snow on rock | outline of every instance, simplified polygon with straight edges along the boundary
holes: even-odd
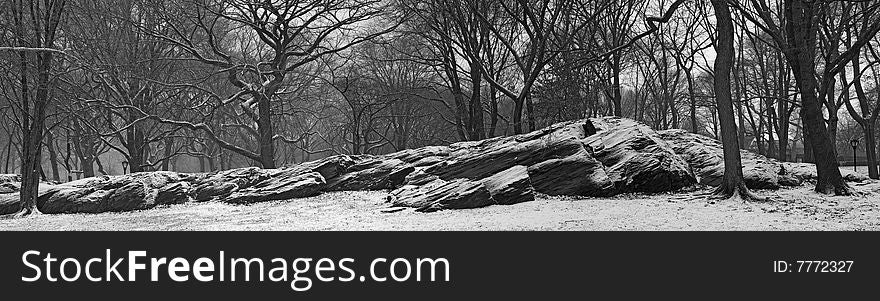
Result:
[[[724,172],[721,144],[713,139],[679,130],[653,131],[647,126],[632,120],[614,117],[602,117],[559,123],[527,134],[456,143],[449,146],[432,146],[405,150],[385,155],[339,155],[276,169],[242,168],[204,174],[184,174],[164,171],[89,178],[61,184],[42,184],[36,206],[43,213],[90,213],[149,209],[156,206],[192,202],[216,201],[240,204],[268,201],[288,200],[312,196],[328,191],[365,190],[388,190],[390,206],[416,207],[419,211],[474,208],[498,204],[506,205],[535,200],[535,192],[553,195],[605,196],[636,192],[656,193],[676,190],[694,184],[719,185]],[[782,186],[795,186],[815,177],[815,168],[812,164],[782,163],[742,150],[745,180],[748,187],[773,189]],[[18,211],[18,178],[14,175],[0,175],[0,215]],[[854,174],[846,176],[852,180],[862,179]]]
[[[679,129],[659,131],[659,135],[671,143],[675,152],[685,160],[696,175],[700,184],[715,186],[720,185],[724,174],[723,149],[720,142],[709,137],[688,132]],[[744,179],[747,187],[754,189],[777,189],[781,186],[797,186],[802,184],[804,177],[800,172],[794,172],[789,167],[788,163],[783,163],[746,150],[741,150],[742,167]],[[807,164],[811,170],[815,173],[815,165]]]
[[[689,170],[688,163],[675,153],[671,145],[647,126],[632,120],[619,118],[597,118],[592,120],[598,131],[585,139],[595,157],[605,166],[606,172],[616,188],[614,193],[633,192],[647,192],[652,193],[676,190],[696,183],[695,177]]]

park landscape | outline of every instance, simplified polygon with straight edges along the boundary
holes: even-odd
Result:
[[[415,0],[167,1],[157,0],[17,0],[0,3],[0,140],[3,168],[0,177],[0,228],[14,230],[878,230],[880,189],[876,126],[880,110],[879,55],[880,1],[730,0],[615,1],[611,0]]]

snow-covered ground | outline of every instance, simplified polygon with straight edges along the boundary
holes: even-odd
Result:
[[[245,205],[234,205],[216,202],[182,204],[141,211],[121,213],[42,215],[15,220],[0,220],[0,229],[9,230],[880,230],[880,181],[866,184],[852,184],[860,193],[856,196],[841,197],[820,195],[812,192],[810,186],[774,191],[756,191],[759,195],[772,198],[769,202],[746,203],[731,201],[714,201],[707,198],[705,189],[658,195],[623,195],[610,198],[583,198],[540,196],[536,201],[507,206],[500,205],[468,210],[448,210],[432,213],[420,213],[408,208],[396,212],[387,205],[384,192],[333,192],[310,198]]]

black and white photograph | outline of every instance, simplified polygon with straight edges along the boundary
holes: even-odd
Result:
[[[558,232],[615,232],[583,249],[640,239],[620,232],[634,231],[663,240],[662,232],[749,232],[727,237],[746,243],[754,232],[782,231],[767,240],[803,232],[880,231],[880,34],[880,0],[1,0],[0,5],[0,230],[11,234],[13,281],[29,283],[60,277],[68,283],[76,261],[77,277],[93,281],[86,259],[107,260],[107,280],[154,281],[215,283],[197,269],[216,265],[220,281],[235,281],[237,259],[215,249],[194,255],[155,254],[99,245],[126,236],[133,241],[162,243],[164,232],[185,250],[202,239],[242,248],[257,234],[263,251],[292,235],[337,237],[387,235],[374,243],[396,250],[414,236],[458,250],[457,235],[478,241],[473,248],[515,246],[511,240],[527,237],[521,244],[562,246],[575,238],[548,238]],[[755,264],[763,275],[868,269],[869,262],[844,256],[815,258],[775,253]],[[365,282],[399,281],[401,265],[418,276],[424,259],[398,262],[389,254],[386,261],[348,263],[339,257],[327,262],[346,280]],[[450,257],[429,261],[433,278],[455,279],[479,260]],[[292,274],[302,262],[287,258],[281,290],[299,291],[306,283]],[[52,252],[31,248],[17,236],[45,242],[66,235],[75,243],[54,242]],[[268,254],[260,255],[260,282],[274,278]],[[673,236],[677,248],[695,248],[702,236]],[[64,259],[63,247],[92,247],[82,257]],[[109,267],[115,257],[126,259],[119,275]],[[372,273],[384,263],[386,277]],[[604,256],[627,256],[608,248]],[[751,250],[773,251],[755,242]],[[432,283],[412,285],[428,291]]]

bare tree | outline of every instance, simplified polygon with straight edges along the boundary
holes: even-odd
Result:
[[[850,115],[859,125],[862,129],[864,135],[869,177],[875,179],[880,178],[880,170],[878,170],[877,146],[876,135],[877,137],[876,126],[877,122],[880,117],[880,103],[879,98],[875,95],[872,103],[872,97],[869,97],[862,83],[863,75],[867,69],[871,69],[873,74],[875,94],[880,95],[880,92],[877,75],[877,65],[880,64],[880,53],[876,50],[877,45],[875,37],[875,42],[866,45],[864,53],[867,62],[866,66],[862,66],[861,62],[862,56],[856,56],[852,59],[851,66],[853,72],[851,85],[854,89],[858,106],[858,111],[850,99],[848,88],[844,89],[844,103]],[[841,84],[848,87],[845,71],[843,71],[840,76]],[[852,42],[848,39],[847,43]]]
[[[730,76],[734,57],[734,31],[732,18],[727,0],[711,0],[714,9],[717,22],[717,37],[715,43],[717,55],[714,65],[715,69],[714,87],[716,100],[718,105],[718,112],[721,128],[721,135],[724,157],[724,175],[721,185],[717,189],[715,193],[721,196],[737,199],[752,200],[757,199],[747,188],[743,179],[739,140],[737,136],[737,127],[734,117],[733,104],[730,84],[731,82]]]
[[[62,22],[66,0],[17,0],[6,3],[2,6],[7,20],[12,20],[16,45],[12,47],[0,47],[0,51],[12,51],[18,54],[20,61],[21,108],[23,148],[22,152],[23,162],[21,168],[22,182],[20,193],[20,211],[15,215],[22,216],[37,212],[36,203],[40,178],[40,166],[47,109],[50,105],[53,82],[51,73],[56,55],[63,52],[55,48],[56,34]],[[35,92],[30,96],[29,79],[32,65],[36,74]]]
[[[817,21],[830,2],[822,1],[786,0],[783,5],[784,27],[780,28],[772,16],[772,7],[765,1],[754,0],[749,7],[737,5],[743,16],[759,26],[764,32],[771,36],[782,51],[792,71],[801,96],[800,116],[802,120],[805,138],[809,143],[808,147],[815,157],[818,177],[815,191],[822,193],[844,195],[850,194],[851,190],[842,177],[837,163],[835,147],[821,108],[836,75],[843,70],[853,57],[858,55],[862,46],[869,42],[880,30],[880,20],[875,13],[880,6],[880,2],[874,1],[859,12],[862,29],[852,45],[826,63],[821,73],[821,82],[817,78],[816,53],[820,23]]]
[[[379,18],[386,12],[380,0],[308,0],[279,2],[263,1],[259,2],[230,0],[220,0],[203,3],[186,1],[175,7],[156,2],[162,12],[162,20],[172,28],[170,33],[147,31],[152,35],[158,37],[184,51],[191,59],[215,68],[215,72],[225,74],[229,83],[238,89],[233,95],[227,98],[217,97],[220,105],[237,103],[252,122],[251,130],[245,131],[256,138],[258,148],[254,150],[225,141],[208,124],[165,119],[159,116],[146,114],[151,120],[202,131],[222,147],[257,162],[264,168],[275,168],[275,140],[297,141],[274,133],[272,104],[286,88],[288,75],[300,68],[308,65],[325,56],[342,52],[354,46],[391,31],[396,26],[379,26],[379,30],[364,32],[363,25],[371,21],[373,25],[381,24]],[[252,45],[243,49],[253,52],[249,61],[246,53],[235,53],[241,50],[230,46],[237,40],[241,42],[248,39],[253,34],[257,39]]]

